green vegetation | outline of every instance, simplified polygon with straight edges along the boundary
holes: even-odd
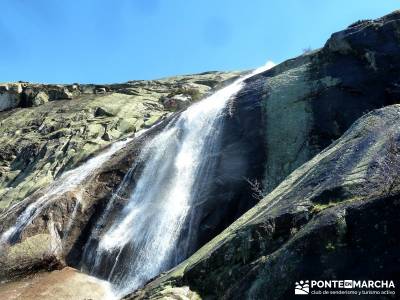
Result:
[[[336,202],[330,202],[326,204],[321,204],[319,203],[314,205],[311,210],[312,213],[316,214],[330,207],[332,207],[338,203]]]

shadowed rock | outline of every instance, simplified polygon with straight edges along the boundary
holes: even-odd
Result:
[[[371,110],[400,102],[399,78],[400,62],[400,13],[397,11],[376,20],[364,22],[333,34],[322,48],[284,62],[254,78],[247,80],[247,86],[239,93],[237,103],[244,101],[256,103],[261,101],[264,111],[263,119],[265,126],[266,153],[264,186],[267,193],[274,188],[295,169],[310,159],[342,135],[355,120]]]
[[[400,250],[400,239],[398,234],[400,206],[400,104],[371,112],[359,120],[337,141],[294,172],[258,204],[184,262],[165,275],[148,284],[144,289],[127,298],[132,299],[157,299],[166,288],[186,286],[197,293],[204,299],[287,299],[293,295],[295,281],[311,278],[320,280],[341,279],[400,279],[398,251]]]

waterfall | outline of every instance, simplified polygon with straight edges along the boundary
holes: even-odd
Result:
[[[83,270],[111,282],[115,296],[120,297],[142,286],[150,279],[171,268],[188,257],[195,249],[191,248],[197,234],[196,205],[207,199],[207,192],[218,165],[217,159],[220,148],[222,130],[229,102],[236,93],[240,91],[246,79],[271,67],[270,63],[240,78],[201,101],[191,106],[173,119],[158,133],[145,142],[138,157],[128,171],[119,187],[108,202],[106,208],[94,227],[84,248],[81,264]],[[65,237],[69,234],[73,220],[82,205],[79,188],[80,184],[89,178],[115,153],[127,145],[132,139],[115,142],[107,149],[75,169],[66,172],[47,187],[40,190],[3,213],[0,218],[5,218],[18,211],[19,213],[14,225],[0,235],[0,246],[17,241],[24,230],[30,224],[50,205],[63,194],[72,191],[76,191],[77,199],[68,223],[64,229]],[[56,246],[61,245],[61,240]]]
[[[189,255],[188,237],[181,236],[195,234],[195,229],[191,228],[192,219],[196,212],[193,207],[199,198],[199,193],[211,179],[216,166],[216,154],[219,148],[221,130],[228,102],[242,88],[244,80],[271,67],[270,63],[241,78],[201,101],[191,106],[172,121],[143,147],[138,159],[125,177],[118,190],[113,196],[85,246],[82,263],[82,268],[93,275],[109,280],[113,285],[114,291],[119,298],[140,287],[150,279],[178,264]]]

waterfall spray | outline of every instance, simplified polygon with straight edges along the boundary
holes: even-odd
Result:
[[[240,78],[201,101],[193,105],[183,112],[142,148],[139,158],[144,167],[137,169],[137,163],[130,169],[121,186],[125,186],[135,172],[140,172],[122,210],[113,211],[113,204],[122,192],[127,192],[120,188],[110,202],[103,216],[96,226],[85,247],[82,264],[91,274],[110,280],[113,285],[115,294],[120,297],[140,287],[146,282],[161,272],[168,270],[188,256],[188,247],[178,247],[180,236],[184,227],[191,224],[190,213],[195,204],[197,186],[201,181],[206,182],[212,175],[216,167],[215,154],[219,151],[220,136],[227,104],[242,87],[246,79],[274,66],[270,63]],[[189,234],[196,231],[189,228]]]

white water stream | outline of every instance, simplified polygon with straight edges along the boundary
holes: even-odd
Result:
[[[151,278],[172,267],[187,257],[186,247],[177,248],[183,225],[189,223],[188,216],[196,191],[196,183],[211,175],[215,167],[213,157],[218,150],[225,109],[231,98],[242,88],[244,80],[271,67],[271,63],[237,80],[228,86],[219,90],[205,99],[193,105],[180,114],[178,118],[169,124],[142,149],[139,160],[145,163],[134,188],[130,193],[125,205],[116,215],[111,212],[115,201],[118,201],[118,192],[111,200],[86,247],[84,255],[84,264],[90,273],[107,279],[113,283],[115,294],[120,297],[140,287]]]

